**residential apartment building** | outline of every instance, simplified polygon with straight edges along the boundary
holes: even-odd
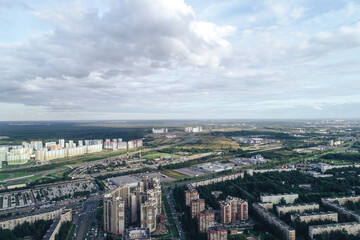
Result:
[[[335,197],[325,198],[326,201],[333,202],[337,202],[335,201],[339,202],[340,205],[345,205],[345,203],[349,201],[355,203],[360,201],[360,196],[358,195],[356,196],[349,196],[339,197]]]
[[[316,235],[320,235],[323,233],[330,233],[331,231],[344,230],[349,234],[355,235],[359,235],[360,233],[360,223],[356,222],[346,222],[348,223],[343,223],[329,224],[323,225],[309,226],[309,235],[311,239],[314,239],[315,234]]]
[[[300,196],[297,194],[273,194],[269,195],[261,195],[260,197],[260,201],[263,202],[270,202],[274,204],[278,204],[281,200],[282,199],[283,199],[287,202],[285,203],[292,203]]]
[[[157,178],[149,178],[146,174],[131,194],[130,191],[130,186],[125,184],[109,193],[104,195],[104,230],[116,234],[122,234],[125,228],[125,223],[126,223],[143,228],[148,228],[151,233],[156,229],[156,219],[159,214],[161,214],[161,191],[160,180]]]
[[[188,184],[188,187],[189,189],[194,188],[201,186],[204,186],[216,183],[223,182],[229,180],[234,180],[240,177],[240,178],[244,178],[244,173],[238,172],[240,173],[229,174],[231,175],[225,175],[209,179],[198,181],[192,182]]]
[[[127,195],[130,191],[128,185],[124,185],[114,190],[110,193],[104,195],[104,204],[103,202],[104,210],[104,231],[110,232],[117,235],[122,234],[125,228],[125,217],[126,201]]]
[[[199,212],[198,217],[198,226],[199,232],[205,232],[207,231],[209,227],[211,227],[215,226],[215,212],[211,210],[207,210],[205,211]]]
[[[319,204],[315,203],[311,203],[307,204],[302,204],[284,205],[280,205],[276,206],[276,211],[278,216],[281,216],[286,214],[287,213],[299,213],[301,214],[305,212],[306,211],[312,211],[319,210]]]
[[[190,203],[190,210],[192,218],[193,218],[198,215],[198,213],[204,210],[205,210],[205,200],[203,199],[199,199],[195,200],[192,200]]]
[[[336,222],[338,222],[338,213],[332,212],[315,212],[311,213],[295,214],[291,215],[291,220],[294,221],[299,220],[299,221],[307,223],[313,221],[320,221],[318,220],[324,221],[328,220]]]
[[[360,215],[357,213],[345,207],[338,204],[334,201],[335,202],[328,201],[327,198],[322,198],[321,200],[324,206],[332,210],[337,211],[340,215],[345,216],[349,219],[353,219],[358,222],[360,223]]]
[[[247,220],[248,218],[248,202],[245,200],[239,198],[228,196],[226,200],[220,202],[221,215],[220,216],[222,222],[225,223],[229,223],[235,220]]]
[[[5,229],[13,230],[17,225],[20,225],[26,222],[30,223],[31,224],[39,220],[51,220],[59,218],[63,215],[64,221],[67,220],[71,221],[71,210],[69,214],[69,210],[67,210],[55,207],[51,207],[53,208],[48,208],[28,214],[24,215],[9,217],[11,218],[4,219],[0,221],[0,228]]]
[[[254,210],[260,215],[260,217],[264,219],[268,224],[272,225],[278,229],[282,234],[283,239],[290,240],[295,240],[296,236],[296,234],[295,229],[288,225],[272,213],[268,211],[263,207],[257,203],[253,203],[252,205]]]
[[[186,206],[190,206],[190,202],[193,200],[195,200],[199,199],[199,194],[197,190],[195,189],[191,189],[189,190],[185,190],[185,200]]]
[[[210,227],[208,230],[208,240],[226,240],[228,239],[228,235],[226,227],[222,226],[216,226],[214,227]]]

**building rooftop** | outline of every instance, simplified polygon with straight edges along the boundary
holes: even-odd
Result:
[[[32,216],[46,213],[56,211],[61,209],[58,207],[49,207],[51,208],[46,208],[30,213],[28,213],[20,215],[12,216],[8,218],[1,219],[0,222],[2,222],[10,220],[17,219],[25,217],[29,217]]]
[[[216,226],[212,227],[209,227],[209,231],[224,231],[225,230],[226,232],[227,228],[224,226]]]
[[[309,206],[320,205],[317,203],[306,203],[302,204],[294,204],[280,205],[276,206],[280,208],[287,207],[293,207],[300,206],[298,207],[303,206]]]
[[[356,222],[349,222],[345,223],[339,223],[327,224],[321,225],[309,226],[309,230],[312,229],[326,228],[330,228],[342,226],[353,226],[360,225],[360,223]]]
[[[131,228],[129,229],[125,229],[124,231],[123,238],[121,239],[126,240],[144,240],[151,239],[149,228],[135,228],[131,229]]]
[[[295,195],[299,195],[295,193],[285,193],[283,194],[261,194],[261,197],[266,196],[282,196]]]

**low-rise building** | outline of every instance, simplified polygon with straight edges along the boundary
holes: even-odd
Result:
[[[299,221],[307,223],[313,221],[324,221],[328,220],[336,222],[338,222],[338,213],[334,212],[313,212],[315,213],[311,213],[295,214],[291,215],[291,220],[294,221],[299,220]]]
[[[360,215],[357,213],[336,203],[334,202],[328,201],[327,199],[323,198],[321,200],[325,207],[329,208],[332,210],[336,211],[341,215],[345,216],[349,219],[356,219],[354,220],[360,223]]]
[[[49,208],[34,212],[34,213],[18,216],[14,216],[0,221],[0,228],[5,229],[13,230],[17,225],[21,225],[25,222],[27,222],[31,224],[38,220],[48,220],[52,219],[61,218],[60,217],[64,211],[63,209],[53,207],[55,208]]]
[[[252,176],[256,173],[260,173],[277,172],[284,172],[295,171],[298,169],[294,168],[275,168],[273,169],[257,169],[259,170],[251,169],[247,169],[246,171],[248,175]]]
[[[282,199],[284,199],[286,203],[292,203],[300,196],[297,194],[289,193],[291,194],[280,194],[262,195],[260,197],[260,201],[263,202],[270,202],[274,204],[278,204]]]
[[[330,233],[331,231],[344,230],[349,234],[354,235],[359,235],[360,233],[360,223],[356,222],[350,222],[346,223],[342,223],[330,224],[322,225],[310,226],[309,229],[309,235],[311,239],[315,239],[314,238],[315,235],[319,235],[323,233]]]
[[[281,232],[284,239],[289,240],[295,240],[296,235],[295,230],[295,229],[288,225],[280,219],[273,214],[257,203],[253,203],[252,205],[254,209],[266,222],[275,227]]]
[[[66,210],[68,211],[64,211],[61,215],[60,218],[55,219],[53,223],[52,223],[50,227],[47,231],[43,238],[43,240],[55,240],[55,238],[59,231],[62,224],[69,221],[72,221],[72,214],[71,210]]]
[[[152,133],[157,134],[161,134],[168,133],[168,129],[166,128],[162,128],[158,129],[152,128]]]
[[[332,165],[325,163],[319,163],[320,169],[322,173],[326,172],[328,170],[341,168],[354,167],[359,168],[360,166],[360,164],[356,164],[352,165],[348,164],[349,165]]]
[[[192,182],[188,184],[188,187],[189,189],[201,186],[204,186],[220,182],[223,182],[229,180],[234,180],[240,177],[240,178],[244,178],[244,173],[238,172],[240,173],[229,174],[231,175],[225,175],[209,179],[198,181]]]
[[[354,195],[356,196],[351,196],[337,197],[333,197],[325,198],[326,201],[333,202],[337,202],[335,201],[339,202],[340,205],[345,205],[345,203],[349,201],[355,203],[360,201],[360,196],[358,195]]]
[[[258,204],[264,208],[268,211],[271,209],[273,209],[274,204],[270,202],[266,202],[262,203],[259,202]]]
[[[150,240],[151,238],[150,232],[148,228],[132,228],[130,229],[125,229],[124,232],[122,239],[123,240]]]
[[[276,211],[278,216],[284,215],[287,213],[294,213],[292,212],[299,213],[303,213],[306,211],[310,211],[319,210],[319,204],[315,203],[309,203],[305,204],[300,204],[286,205],[282,205],[276,206]]]

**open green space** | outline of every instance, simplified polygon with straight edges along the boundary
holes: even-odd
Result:
[[[221,134],[216,135],[212,133],[210,134],[206,134],[201,136],[196,142],[192,143],[188,143],[182,146],[183,149],[193,148],[204,149],[208,149],[209,151],[226,150],[235,149],[239,149],[240,147],[238,143],[230,138],[226,137]]]
[[[26,172],[16,172],[18,173],[14,173],[11,177],[12,178],[16,178],[25,176],[32,175],[32,173]]]
[[[152,160],[156,158],[162,158],[160,157],[170,156],[172,158],[180,157],[178,155],[165,153],[154,153],[156,154],[151,154],[143,156],[143,158],[145,158],[147,160]]]
[[[179,234],[173,218],[169,204],[167,200],[166,196],[162,196],[162,201],[163,201],[166,213],[170,226],[169,226],[171,233],[173,237],[179,237]]]
[[[0,181],[6,179],[11,175],[8,174],[4,174],[0,173]]]
[[[28,182],[28,180],[34,181],[44,177],[42,177],[42,174],[41,174],[37,175],[35,175],[33,176],[20,179],[16,180],[10,181],[7,183],[13,184],[24,183]]]
[[[167,228],[168,233],[156,235],[151,235],[152,239],[157,239],[166,240],[170,240],[172,239],[171,230],[169,226],[166,226],[166,230]]]
[[[170,169],[165,169],[160,171],[162,172],[162,173],[166,175],[176,179],[180,179],[187,178],[188,176],[184,174],[180,173]]]

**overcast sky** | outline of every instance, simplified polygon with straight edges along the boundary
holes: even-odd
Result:
[[[271,118],[360,118],[360,1],[338,0],[334,1],[326,0],[240,0],[96,0],[70,1],[0,0],[0,120],[78,120],[101,119],[146,119]]]

